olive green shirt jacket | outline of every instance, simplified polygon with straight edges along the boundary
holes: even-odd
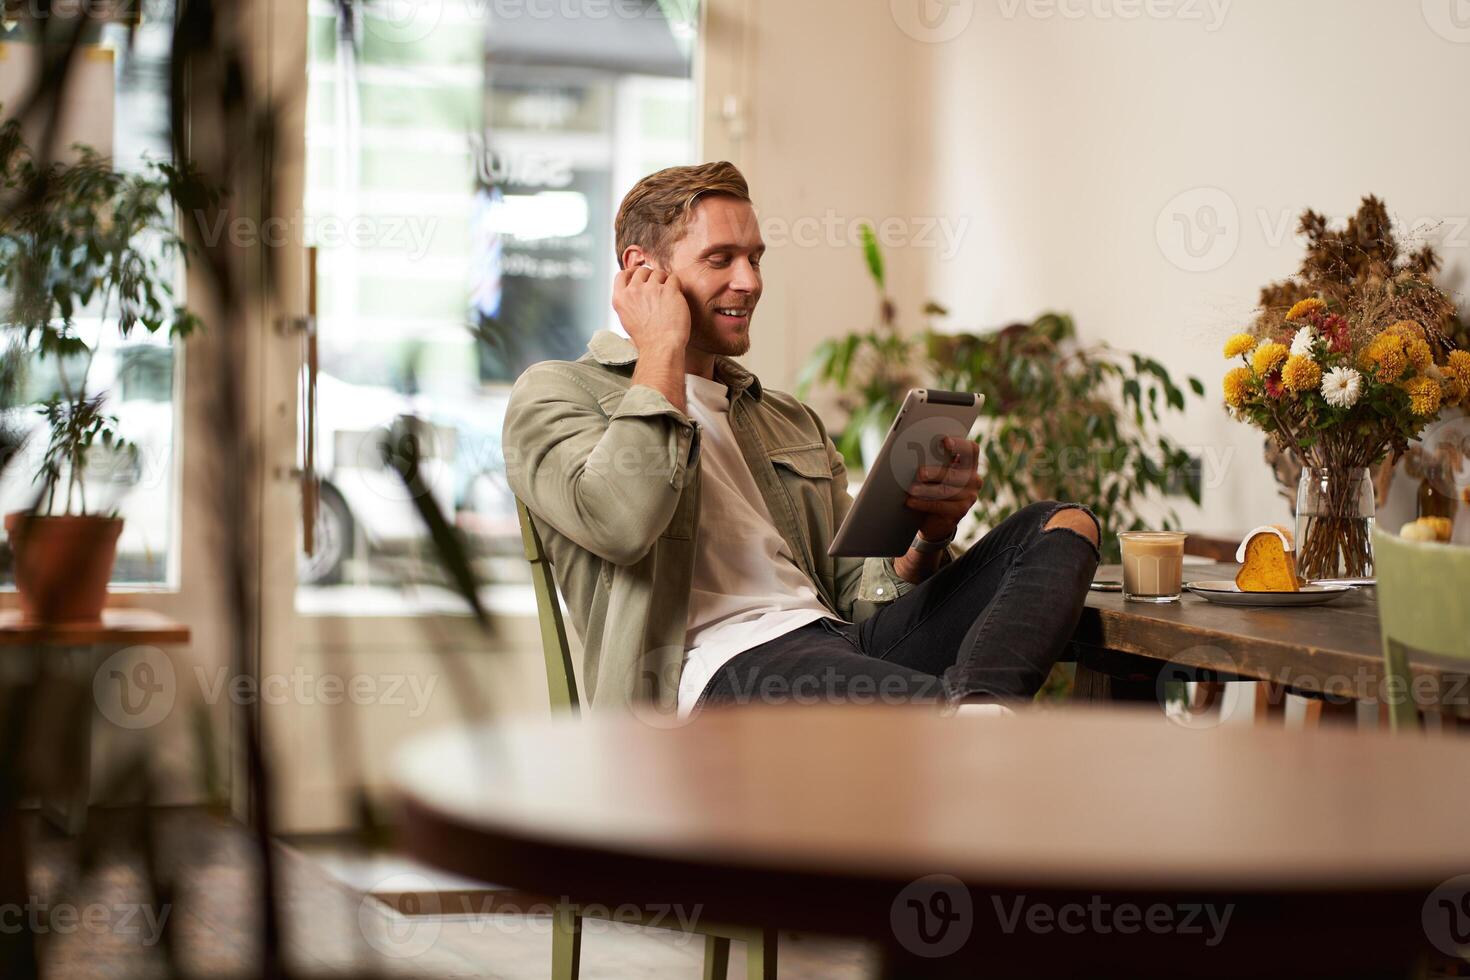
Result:
[[[583,648],[583,693],[595,711],[609,708],[676,713],[700,513],[700,426],[652,387],[631,384],[638,349],[628,340],[606,329],[592,337],[587,353],[574,362],[548,361],[531,366],[514,385],[504,423],[503,442],[509,485],[531,512],[552,561],[555,576]],[[757,378],[730,358],[716,360],[715,378],[729,388],[731,426],[777,530],[832,616],[855,622],[911,588],[895,572],[892,560],[831,557],[827,550],[851,503],[844,463],[816,413],[790,394],[763,389]]]

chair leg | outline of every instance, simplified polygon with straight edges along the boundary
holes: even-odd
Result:
[[[1388,677],[1397,687],[1390,699],[1388,711],[1391,727],[1394,732],[1407,732],[1418,731],[1420,727],[1418,708],[1412,697],[1406,648],[1390,638],[1385,644],[1385,670]]]
[[[753,936],[746,942],[747,958],[747,980],[777,980],[777,941],[775,929],[762,929],[758,936]]]
[[[552,980],[578,980],[580,965],[580,950],[582,934],[581,919],[573,906],[559,903],[553,913]]]
[[[726,980],[727,975],[730,946],[729,938],[706,935],[703,969],[703,980]]]
[[[1257,681],[1256,690],[1254,724],[1258,726],[1283,724],[1285,719],[1285,704],[1286,692],[1283,686],[1273,681]]]

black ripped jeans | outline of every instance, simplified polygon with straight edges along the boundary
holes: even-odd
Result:
[[[994,528],[964,554],[858,625],[824,618],[741,653],[718,670],[701,695],[697,706],[745,703],[875,703],[1013,701],[1033,698],[1064,649],[1079,619],[1100,554],[1089,539],[1066,526],[1044,527],[1058,511],[1080,506],[1045,502],[1026,506]]]

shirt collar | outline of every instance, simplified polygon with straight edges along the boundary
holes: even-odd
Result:
[[[637,348],[631,341],[610,330],[600,330],[589,340],[588,351],[593,359],[605,366],[615,367],[634,364],[638,356]],[[761,397],[761,385],[757,377],[734,360],[724,356],[716,356],[715,378],[737,392],[748,391],[758,401]]]

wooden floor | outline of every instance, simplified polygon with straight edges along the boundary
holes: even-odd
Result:
[[[87,874],[78,871],[79,846],[39,826],[33,828],[31,918],[42,923],[41,959],[45,976],[81,980],[162,976],[219,977],[259,975],[258,865],[247,837],[232,823],[185,811],[161,817],[155,836],[160,877],[175,883],[160,941],[160,912],[147,893],[140,851],[110,844]],[[548,917],[502,915],[401,916],[297,849],[275,845],[281,883],[283,950],[292,976],[479,977],[542,980],[549,975],[550,925]],[[703,940],[668,931],[605,923],[588,925],[583,944],[583,978],[694,978],[700,976]],[[780,975],[785,980],[854,980],[874,975],[876,956],[863,944],[782,933]],[[127,820],[94,812],[113,838],[133,836]],[[744,977],[743,949],[733,943],[729,976]]]

